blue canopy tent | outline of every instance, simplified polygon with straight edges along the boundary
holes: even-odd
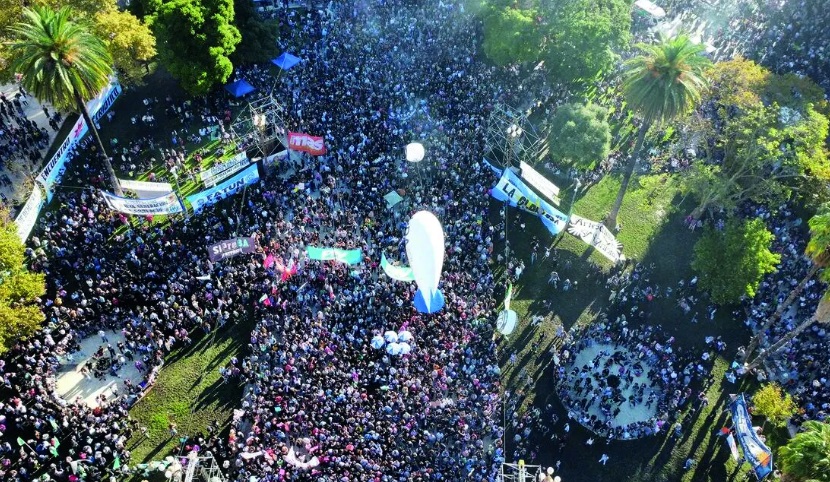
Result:
[[[278,67],[283,70],[289,70],[297,64],[301,62],[301,59],[287,52],[284,52],[279,56],[271,61]]]
[[[240,80],[235,82],[225,85],[225,89],[231,94],[235,97],[238,98],[256,90],[251,84],[244,80]]]

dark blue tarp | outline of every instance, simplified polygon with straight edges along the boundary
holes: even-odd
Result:
[[[286,52],[271,61],[278,67],[284,70],[288,70],[290,69],[301,61],[301,59],[287,52]]]
[[[235,82],[225,85],[225,89],[235,97],[241,97],[257,89],[244,80],[240,80]]]

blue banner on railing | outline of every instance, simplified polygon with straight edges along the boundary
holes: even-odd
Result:
[[[246,186],[254,183],[259,180],[259,174],[257,164],[252,165],[225,181],[213,187],[189,196],[186,199],[191,205],[195,213],[200,212],[203,207],[211,205],[238,192]]]
[[[491,195],[498,200],[507,202],[512,206],[517,207],[538,216],[546,227],[555,235],[565,229],[569,217],[558,210],[535,193],[517,176],[510,169],[505,169],[496,185],[491,190]]]
[[[744,453],[744,457],[751,465],[758,480],[763,479],[773,471],[773,465],[772,452],[760,439],[758,435],[754,430],[752,425],[752,421],[748,411],[744,395],[741,394],[734,398],[730,405],[730,409],[734,425],[735,435]]]

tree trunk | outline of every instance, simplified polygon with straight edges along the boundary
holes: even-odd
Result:
[[[623,177],[620,188],[613,206],[605,221],[606,227],[613,231],[617,225],[617,219],[621,205],[632,176],[638,159],[642,150],[645,136],[650,127],[650,123],[644,121],[639,130],[637,139],[634,148],[627,165]]]
[[[119,196],[124,196],[119,184],[115,173],[97,130],[87,110],[86,105],[76,91],[75,98],[79,111],[87,124],[89,130],[92,134],[99,148],[101,158],[108,172],[114,193]]]
[[[769,356],[778,352],[793,339],[815,322],[818,321],[815,315],[804,321],[794,329],[781,338],[778,342],[774,343],[769,349],[761,353],[751,362],[745,365],[745,370],[748,372],[757,367],[766,360]]]
[[[803,290],[807,283],[815,274],[819,269],[819,265],[813,264],[807,274],[791,292],[785,300],[781,303],[773,314],[767,318],[763,326],[751,339],[745,354],[745,359],[749,359],[755,350],[763,340],[765,331],[769,329],[774,323],[778,321],[786,310]]]

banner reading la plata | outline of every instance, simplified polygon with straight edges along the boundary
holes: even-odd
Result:
[[[512,206],[517,207],[538,216],[551,233],[555,235],[563,230],[567,224],[568,216],[559,211],[528,188],[524,182],[509,169],[505,169],[499,181],[491,190],[491,195],[498,200],[507,202]]]
[[[112,209],[126,214],[137,215],[167,215],[182,212],[184,209],[176,193],[172,192],[156,198],[150,199],[133,199],[120,197],[102,190],[101,192],[108,206]]]

